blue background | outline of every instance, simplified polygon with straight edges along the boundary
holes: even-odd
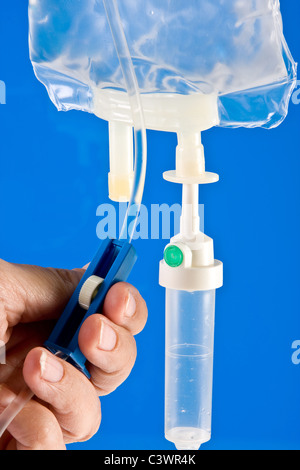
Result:
[[[292,365],[292,341],[300,339],[300,254],[299,241],[300,105],[291,104],[288,119],[276,130],[231,130],[215,128],[204,134],[208,170],[220,173],[220,183],[201,189],[201,203],[205,203],[205,231],[215,239],[216,257],[225,263],[225,284],[217,296],[213,421],[213,438],[203,449],[300,449],[300,406],[299,391],[300,366]],[[78,112],[58,113],[50,101],[43,86],[35,79],[28,56],[27,29],[27,3],[22,0],[2,4],[0,15],[0,79],[5,81],[7,88],[7,105],[0,105],[0,257],[12,262],[71,268],[84,266],[90,260],[98,246],[96,208],[107,200],[108,144],[107,124],[93,116]],[[139,357],[131,377],[118,391],[102,400],[103,420],[100,432],[90,442],[70,447],[78,449],[173,449],[163,436],[164,367],[164,290],[158,286],[158,265],[166,241],[138,241],[136,245],[140,258],[131,279],[147,300],[150,314],[147,328],[137,339]],[[161,175],[165,170],[174,169],[175,135],[149,132],[149,152],[150,156],[144,204],[181,202],[180,188],[163,181]],[[296,60],[300,59],[299,0],[281,0],[287,41]]]

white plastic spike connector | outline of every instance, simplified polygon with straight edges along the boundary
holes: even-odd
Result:
[[[104,281],[104,279],[97,276],[91,276],[83,285],[80,292],[78,301],[80,306],[85,310],[89,310],[91,304],[93,300],[93,299],[99,290],[99,289]]]
[[[201,135],[198,131],[198,133],[178,133],[178,144],[176,152],[176,172],[177,176],[186,177],[192,177],[196,175],[202,175],[205,171],[205,163],[204,148],[201,141]]]
[[[194,185],[215,183],[219,181],[219,175],[205,171],[205,161],[204,148],[201,141],[201,136],[200,132],[180,132],[178,135],[178,145],[176,151],[176,171],[168,171],[163,174],[164,179],[170,182],[186,185]]]

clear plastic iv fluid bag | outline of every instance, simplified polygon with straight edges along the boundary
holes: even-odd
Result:
[[[148,100],[159,95],[216,95],[218,110],[218,125],[226,127],[242,126],[249,127],[275,127],[286,117],[290,96],[296,81],[296,67],[283,35],[282,19],[278,0],[123,0],[117,1],[142,95],[148,95]],[[114,108],[114,102],[126,88],[104,9],[102,0],[29,0],[30,54],[36,76],[46,87],[50,97],[59,110],[81,109],[109,119],[109,109]],[[114,118],[118,119],[116,110]]]

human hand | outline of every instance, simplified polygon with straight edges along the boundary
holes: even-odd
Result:
[[[88,441],[97,431],[101,421],[101,413],[99,397],[109,394],[122,384],[130,374],[136,358],[136,344],[133,337],[144,329],[147,318],[147,306],[137,290],[129,284],[121,283],[112,287],[106,298],[102,315],[93,315],[87,319],[80,330],[79,345],[88,362],[87,366],[91,375],[91,381],[69,364],[55,357],[41,346],[49,336],[53,327],[83,275],[83,270],[70,271],[9,264],[0,259],[0,340],[6,343],[6,365],[0,365],[0,414],[24,386],[24,381],[36,396],[24,408],[11,424],[0,440],[0,450],[63,450],[68,443]]]

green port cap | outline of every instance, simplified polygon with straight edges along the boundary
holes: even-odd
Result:
[[[179,267],[183,263],[184,257],[183,253],[179,247],[173,245],[169,245],[166,249],[164,253],[164,259],[167,264],[171,267],[174,268]]]

